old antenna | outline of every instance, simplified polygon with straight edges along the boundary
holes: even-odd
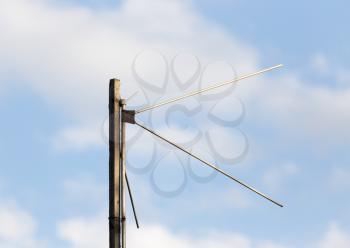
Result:
[[[126,248],[126,228],[125,205],[125,185],[127,187],[137,228],[139,227],[136,211],[125,166],[126,145],[125,142],[125,124],[127,123],[136,125],[162,140],[177,148],[183,152],[196,159],[234,181],[278,206],[283,208],[283,205],[236,178],[225,172],[216,166],[200,158],[184,148],[135,121],[135,115],[169,104],[228,85],[232,84],[251,77],[282,67],[283,65],[281,64],[271,67],[230,80],[214,84],[212,86],[199,90],[187,93],[187,94],[136,110],[126,110],[126,101],[120,97],[120,80],[111,78],[109,88],[109,248]]]

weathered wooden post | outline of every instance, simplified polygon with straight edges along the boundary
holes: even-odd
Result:
[[[120,81],[117,79],[111,79],[109,86],[109,248],[121,248],[121,242],[122,238],[121,233],[121,211],[120,207],[121,199],[121,165],[121,119],[120,96]]]

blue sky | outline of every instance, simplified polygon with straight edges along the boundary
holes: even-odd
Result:
[[[118,76],[122,82],[122,94],[126,98],[138,92],[130,101],[130,107],[169,98],[199,86],[197,76],[187,90],[179,88],[174,77],[170,77],[161,94],[146,88],[132,73],[133,60],[138,76],[157,87],[162,87],[167,70],[162,57],[170,64],[176,54],[175,73],[181,81],[193,76],[199,58],[203,84],[233,78],[235,70],[238,76],[282,62],[286,67],[240,83],[230,95],[210,101],[198,97],[181,103],[188,111],[203,107],[192,116],[166,108],[141,115],[139,120],[180,143],[187,141],[197,133],[203,136],[193,148],[197,154],[220,164],[221,168],[284,203],[286,208],[280,209],[220,175],[206,183],[198,183],[189,173],[187,157],[143,133],[135,143],[129,143],[129,171],[141,227],[136,231],[130,210],[128,214],[128,241],[131,247],[167,247],[314,248],[344,248],[350,246],[349,194],[350,190],[349,144],[350,136],[349,42],[350,35],[347,31],[349,2],[341,1],[326,2],[310,1],[281,2],[277,1],[252,2],[242,1],[133,0],[117,1],[94,1],[14,0],[2,2],[0,10],[0,61],[0,112],[3,117],[0,128],[0,246],[7,248],[51,247],[96,248],[107,246],[108,168],[108,147],[104,139],[107,104],[108,80]],[[244,146],[242,132],[248,137],[249,149],[243,160],[233,164],[216,161],[205,139],[206,134],[213,135],[217,151],[226,156],[238,155]],[[208,118],[208,112],[222,119],[239,115],[240,107],[237,97],[244,103],[245,115],[239,126],[224,127]],[[153,188],[152,175],[159,186],[170,189],[181,184],[183,177],[187,178],[185,189],[170,199],[161,195]],[[155,145],[159,162],[141,174],[131,167],[141,167],[150,160]],[[211,172],[192,161],[195,173],[204,176]],[[173,126],[167,126],[165,119],[168,114]],[[130,137],[138,130],[129,126]]]

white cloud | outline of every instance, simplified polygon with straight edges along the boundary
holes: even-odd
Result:
[[[244,234],[233,232],[203,231],[193,234],[172,231],[160,225],[150,224],[143,224],[141,228],[137,230],[131,223],[127,229],[127,241],[128,247],[150,247],[154,248],[163,247],[175,248],[179,247],[186,248],[195,248],[199,247],[204,248],[229,248],[233,247],[246,248],[291,248],[296,247],[292,242],[288,244],[283,244],[270,240],[256,240]],[[58,224],[57,229],[60,238],[68,243],[70,248],[94,248],[107,247],[108,243],[108,232],[107,217],[102,215],[92,218],[74,218],[62,221]],[[350,245],[350,232],[343,229],[336,223],[331,223],[324,234],[317,241],[304,241],[303,247],[328,248],[348,248]]]
[[[37,225],[36,221],[31,214],[25,211],[18,206],[15,202],[11,201],[1,201],[0,206],[0,247],[11,248],[36,248],[41,246],[36,238]]]
[[[329,227],[325,235],[319,243],[318,248],[346,248],[350,247],[350,232],[346,232],[345,230],[341,229],[337,223],[332,223]]]
[[[215,247],[224,248],[238,247],[243,248],[282,248],[295,247],[290,245],[282,245],[270,240],[255,240],[244,234],[232,232],[202,231],[195,235],[191,234],[171,231],[163,226],[154,224],[143,224],[141,229],[137,229],[129,223],[127,233],[127,241],[129,247],[150,247],[154,248],[161,247],[177,247],[194,248],[198,247],[209,248]],[[27,248],[50,247],[36,238],[37,226],[36,220],[29,213],[18,207],[16,203],[12,201],[2,201],[0,207],[0,246],[8,248]],[[63,241],[67,242],[69,248],[99,248],[108,246],[108,217],[104,214],[100,214],[94,217],[75,217],[60,221],[57,225],[57,235]],[[319,241],[313,242],[315,246],[311,245],[309,246],[320,248],[347,248],[350,244],[350,232],[343,229],[335,222],[330,224],[325,234],[321,237]]]
[[[296,75],[287,74],[278,78],[272,80],[260,81],[249,88],[242,84],[237,90],[241,90],[248,107],[249,115],[253,116],[253,120],[259,125],[266,125],[277,129],[279,133],[282,132],[284,137],[289,139],[292,144],[302,144],[306,141],[313,145],[312,149],[329,148],[340,146],[347,144],[350,139],[350,133],[347,131],[350,124],[350,88],[341,89],[329,88],[325,86],[312,86],[302,82]]]
[[[81,218],[75,218],[63,221],[58,224],[58,236],[63,240],[68,241],[71,248],[93,248],[108,247],[108,231],[107,218],[103,218],[102,216],[97,216],[99,217],[87,219]]]
[[[102,131],[102,123],[100,127],[98,124],[94,126],[93,125],[85,126],[69,127],[62,130],[53,137],[52,140],[54,146],[57,151],[65,151],[70,150],[81,151],[85,150],[89,148],[94,148],[103,146],[104,142]]]
[[[56,147],[68,149],[75,148],[79,150],[104,144],[96,131],[90,133],[91,123],[101,123],[107,113],[107,93],[108,79],[116,76],[122,79],[124,96],[130,96],[137,87],[131,72],[131,64],[136,54],[144,49],[152,49],[163,52],[168,59],[183,51],[197,55],[204,64],[220,59],[230,61],[240,75],[258,68],[259,54],[253,46],[244,44],[221,28],[200,16],[188,1],[167,1],[153,0],[152,4],[148,1],[139,1],[133,0],[123,1],[118,8],[93,10],[88,8],[73,6],[60,7],[43,0],[30,1],[14,0],[3,3],[0,13],[0,26],[3,38],[0,43],[1,62],[3,66],[0,70],[1,76],[7,82],[15,76],[25,82],[49,103],[56,106],[68,115],[75,125],[64,128],[56,137]],[[257,125],[264,121],[288,133],[290,137],[314,140],[316,145],[323,146],[347,143],[350,138],[347,131],[350,123],[350,91],[347,86],[342,90],[305,84],[296,75],[284,74],[284,76],[268,80],[264,77],[240,84],[238,91],[247,103],[250,115],[254,116]],[[159,58],[148,56],[150,63],[143,63],[140,73],[145,72],[146,77],[157,85],[161,85],[164,72],[159,72]],[[316,55],[313,63],[319,70],[327,69],[327,59],[322,55]],[[221,71],[215,70],[210,78],[221,78]],[[169,82],[171,86],[167,92],[175,93],[173,82]],[[192,66],[193,61],[189,61],[189,66],[181,66],[180,69]],[[189,74],[184,69],[183,74]]]
[[[204,248],[229,248],[233,247],[246,248],[251,248],[255,247],[260,248],[285,248],[286,246],[279,245],[269,241],[255,241],[246,236],[239,233],[231,232],[216,232],[212,231],[199,233],[196,235],[191,235],[184,233],[171,231],[162,226],[146,224],[139,229],[129,226],[127,233],[127,241],[128,247],[143,247],[147,248],[149,247],[156,248],[164,247],[175,248],[179,247],[186,248],[195,248],[199,247]],[[58,228],[59,237],[68,243],[70,248],[94,248],[107,247],[108,242],[107,218],[101,215],[96,218],[75,218],[63,221],[59,223]]]
[[[82,144],[95,142],[101,144],[96,137],[92,137],[87,131],[87,123],[102,121],[107,111],[107,94],[108,79],[116,76],[122,78],[124,96],[128,96],[135,91],[136,84],[131,74],[131,66],[133,59],[137,53],[144,49],[154,49],[164,52],[169,60],[180,51],[188,51],[199,56],[202,62],[228,58],[233,62],[237,62],[236,69],[254,70],[257,60],[255,51],[251,48],[236,40],[218,27],[213,25],[198,15],[187,1],[165,1],[153,0],[152,5],[147,1],[137,1],[133,0],[123,1],[120,7],[112,10],[93,10],[77,6],[63,7],[55,6],[46,1],[37,0],[33,1],[15,0],[10,2],[3,3],[0,13],[2,36],[6,38],[0,41],[1,62],[5,65],[0,72],[2,77],[7,78],[9,82],[15,76],[30,85],[36,92],[48,102],[55,105],[80,125],[83,130],[79,131],[73,126],[62,131],[57,142],[59,147],[63,147],[63,143],[75,145],[79,150],[90,146]],[[160,72],[157,61],[152,61],[152,56],[149,62],[142,70],[152,73],[150,79],[159,79]],[[10,13],[21,13],[16,16]],[[162,83],[158,80],[155,84]],[[15,67],[16,73],[12,73]],[[86,139],[81,137],[87,135]]]

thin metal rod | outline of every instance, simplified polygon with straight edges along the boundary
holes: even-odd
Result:
[[[251,187],[239,180],[230,175],[219,168],[202,159],[188,151],[184,148],[174,143],[163,137],[151,130],[143,126],[138,123],[135,124],[147,131],[166,142],[177,148],[203,163],[231,179],[250,190],[280,207],[283,207],[283,205],[277,202],[266,195]]]
[[[224,86],[230,84],[235,83],[242,80],[261,74],[281,67],[284,65],[281,64],[261,70],[254,73],[248,74],[232,80],[225,81],[203,89],[191,92],[182,96],[173,98],[172,99],[166,100],[157,104],[146,107],[140,109],[135,111],[135,114],[137,114],[156,108],[187,98],[205,92]]]
[[[130,185],[127,175],[127,173],[125,173],[125,177],[128,190],[131,203],[134,216],[137,228],[139,228],[139,224],[136,212],[135,204],[134,203],[132,194]]]

